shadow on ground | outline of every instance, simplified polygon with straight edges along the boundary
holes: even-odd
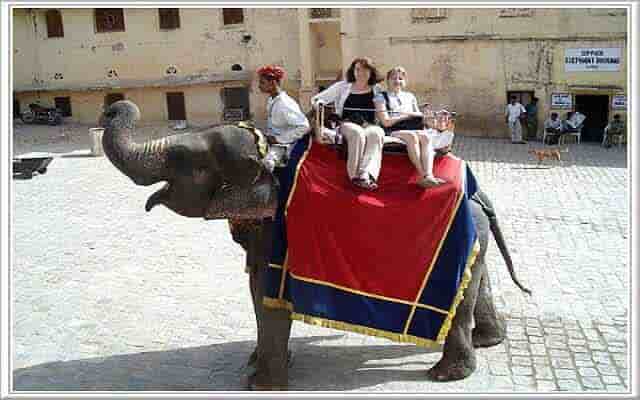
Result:
[[[237,391],[246,390],[245,376],[251,371],[245,364],[255,345],[254,341],[240,341],[167,351],[118,355],[109,357],[47,363],[20,369],[14,371],[14,391]],[[389,381],[426,381],[425,372],[440,356],[435,351],[410,345],[350,346],[328,346],[325,341],[341,339],[342,335],[291,338],[290,348],[294,351],[294,359],[290,374],[290,390],[350,390],[382,384]],[[393,362],[408,356],[418,356],[420,361],[408,362]],[[318,341],[325,343],[313,344]]]

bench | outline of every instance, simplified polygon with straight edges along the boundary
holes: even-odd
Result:
[[[425,128],[435,129],[437,132],[449,131],[453,133],[455,128],[455,119],[456,113],[443,110],[432,111],[429,109],[426,114],[425,121]],[[310,120],[315,120],[313,137],[316,141],[320,142],[318,135],[323,127],[333,129],[336,121],[335,114],[328,115],[325,111],[325,105],[320,105],[318,112],[312,109],[308,116]],[[406,144],[398,138],[386,135],[385,134],[383,146],[383,154],[407,154]],[[347,142],[337,144],[328,144],[341,154],[341,158],[346,159],[347,149]],[[436,156],[443,156],[451,151],[451,145],[436,150]]]

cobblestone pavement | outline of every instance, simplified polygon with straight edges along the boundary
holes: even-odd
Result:
[[[144,213],[145,198],[160,186],[136,187],[103,157],[82,157],[82,151],[54,159],[47,173],[29,180],[14,180],[12,223],[13,350],[14,390],[244,390],[245,363],[255,343],[255,326],[242,249],[232,241],[225,221],[207,222],[179,217],[160,207]],[[291,390],[456,393],[583,391],[627,392],[629,388],[628,345],[628,313],[630,302],[630,275],[628,251],[629,219],[627,153],[624,148],[604,149],[593,144],[570,145],[561,165],[547,160],[539,169],[526,151],[541,144],[513,145],[502,139],[482,139],[457,136],[454,152],[469,162],[483,189],[492,197],[520,279],[534,291],[528,298],[512,283],[494,242],[490,242],[488,261],[498,307],[508,320],[508,338],[502,345],[478,350],[478,369],[469,379],[448,383],[428,382],[423,373],[439,359],[440,353],[410,345],[294,322],[291,345],[296,357],[290,376]],[[89,148],[86,126],[72,129],[20,127],[13,138],[15,155],[30,151],[70,151]],[[165,129],[143,128],[148,136],[162,135]]]

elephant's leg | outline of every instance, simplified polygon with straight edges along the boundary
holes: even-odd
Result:
[[[478,295],[474,312],[475,325],[472,334],[474,348],[495,346],[506,339],[506,326],[504,318],[497,312],[493,299],[490,281],[486,267],[485,268],[481,280]]]
[[[291,325],[290,312],[286,310],[262,307],[259,325],[261,332],[259,335],[260,340],[257,350],[256,364],[255,362],[256,371],[254,375],[250,377],[249,384],[252,390],[286,390],[288,383],[288,343],[290,335]],[[262,299],[262,278],[264,275],[264,268],[259,268],[256,274],[257,276],[258,299]]]
[[[264,261],[262,232],[262,222],[255,221],[256,226],[253,230],[246,234],[245,238],[246,262],[246,269],[249,275],[249,284],[256,321],[257,333],[257,340],[256,347],[250,356],[247,365],[254,365],[257,359],[257,349],[261,343],[262,330],[261,325],[262,302],[258,299],[257,276],[256,272],[259,267]]]
[[[247,365],[254,365],[257,360],[258,349],[261,344],[262,330],[261,323],[262,317],[261,315],[262,311],[262,307],[260,302],[257,297],[257,279],[255,269],[252,268],[249,273],[250,275],[249,282],[252,300],[254,308],[255,318],[256,316],[257,338],[256,347],[250,356]]]
[[[262,336],[264,332],[262,326],[263,317],[262,316],[263,308],[261,300],[258,300],[257,287],[257,281],[256,270],[252,269],[250,272],[250,287],[256,320],[257,332],[257,343],[247,362],[247,366],[255,366],[258,356],[258,348],[262,346]],[[287,356],[287,364],[290,368],[293,362],[293,357],[292,352],[288,349]]]
[[[427,371],[427,375],[431,380],[440,381],[451,381],[465,378],[475,371],[477,363],[471,333],[475,303],[477,298],[484,265],[481,263],[476,262],[472,270],[472,278],[465,292],[463,301],[459,304],[451,327],[445,342],[442,357],[432,368]]]
[[[252,295],[258,323],[258,342],[255,366],[256,373],[249,377],[249,387],[254,390],[286,390],[288,383],[288,370],[287,366],[288,354],[288,343],[290,335],[291,325],[290,312],[286,310],[264,307],[262,301],[264,294],[265,273],[268,266],[268,254],[270,254],[271,232],[271,223],[266,222],[263,227],[262,243],[265,245],[260,248],[264,253],[263,261],[259,267],[254,269],[253,274]]]

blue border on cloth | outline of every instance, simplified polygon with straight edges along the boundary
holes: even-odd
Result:
[[[283,168],[275,168],[274,173],[279,182],[278,197],[278,206],[274,223],[274,242],[270,262],[277,265],[283,265],[285,260],[288,246],[287,240],[285,220],[285,210],[288,198],[294,183],[296,171],[298,165],[308,146],[311,135],[307,134],[296,142],[290,154],[287,166]]]
[[[477,238],[469,201],[478,188],[475,178],[467,165],[466,169],[464,198],[462,201],[435,263],[426,286],[420,299],[420,304],[428,304],[449,311],[463,276],[464,266]],[[452,279],[452,266],[463,266],[457,270],[456,280]]]

